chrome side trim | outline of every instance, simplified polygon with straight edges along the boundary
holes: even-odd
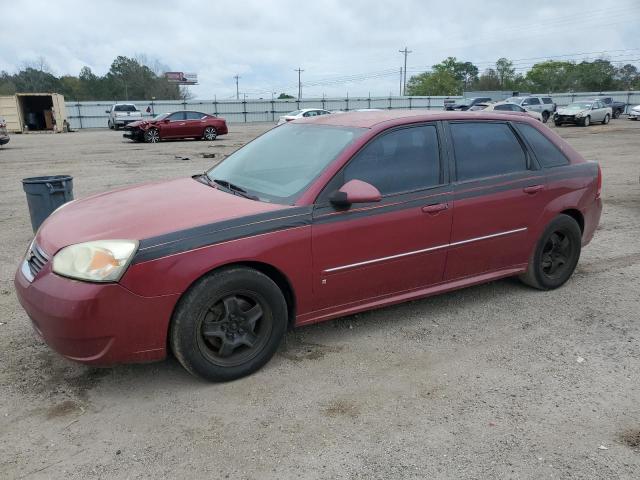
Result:
[[[478,241],[499,237],[521,232],[526,231],[526,227],[516,229],[475,238],[460,241],[436,246],[414,251],[407,252],[390,256],[374,259],[332,268],[324,270],[323,273],[331,273],[339,271],[362,266],[396,259],[408,256],[420,254],[452,247]]]

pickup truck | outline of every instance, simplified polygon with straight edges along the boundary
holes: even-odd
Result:
[[[600,97],[595,97],[594,100],[599,100],[612,109],[612,118],[617,119],[624,111],[626,107],[626,104],[622,102],[614,101],[612,97],[608,96],[604,96]]]
[[[142,120],[142,114],[134,104],[114,104],[110,109],[105,111],[109,116],[107,124],[108,123],[108,128],[117,130],[121,127],[123,127],[133,122]]]

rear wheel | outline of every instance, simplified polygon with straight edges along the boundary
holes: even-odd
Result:
[[[562,123],[558,121],[554,121],[554,123],[556,127],[560,127],[562,124]]]
[[[159,142],[160,138],[159,132],[158,129],[154,128],[149,128],[144,134],[144,136],[145,142],[150,143],[155,143]]]
[[[621,113],[621,111],[619,110],[614,110],[613,113],[613,117],[614,119],[618,119],[620,117]]]
[[[206,140],[212,141],[216,139],[217,135],[217,130],[213,127],[210,126],[205,128],[203,134],[203,138]]]
[[[546,123],[548,120],[550,115],[549,112],[545,111],[542,114],[542,119],[543,123]]]
[[[255,270],[242,267],[234,267],[211,273],[197,282],[181,299],[172,320],[170,332],[170,344],[175,355],[184,368],[194,375],[213,381],[229,381],[251,374],[263,366],[275,353],[285,333],[288,320],[286,302],[280,289],[269,277]]]
[[[581,231],[579,226],[573,218],[567,215],[561,214],[548,225],[537,244],[528,266],[526,273],[520,276],[521,281],[528,285],[541,290],[548,290],[557,288],[564,284],[572,275],[579,260],[581,249]]]
[[[610,119],[609,114],[606,114],[602,122],[602,124],[604,124],[605,125],[609,123]]]

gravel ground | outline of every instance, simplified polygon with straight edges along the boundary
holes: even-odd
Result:
[[[119,133],[105,130],[60,134],[14,135],[0,154],[2,181],[0,208],[0,478],[124,479],[129,478],[352,478],[356,479],[465,478],[640,478],[640,184],[640,123],[619,119],[606,126],[556,128],[587,159],[599,161],[603,167],[605,210],[595,239],[585,250],[575,275],[561,290],[543,293],[506,280],[300,329],[289,334],[277,355],[261,372],[228,384],[207,384],[185,373],[173,358],[160,363],[94,370],[62,359],[35,338],[14,293],[12,277],[32,234],[20,178],[42,174],[73,174],[77,198],[123,185],[196,174],[270,125],[232,125],[232,133],[213,142],[184,141],[149,145],[124,142]],[[216,159],[202,158],[203,153],[216,153]]]

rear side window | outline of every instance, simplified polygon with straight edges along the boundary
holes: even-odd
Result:
[[[529,143],[540,165],[544,167],[552,167],[566,165],[570,164],[568,160],[557,147],[540,132],[535,128],[526,124],[517,124],[518,129]]]
[[[531,97],[526,100],[525,103],[529,105],[536,105],[540,104],[540,103],[539,99],[535,97]]]
[[[463,181],[523,171],[527,169],[527,163],[524,151],[520,143],[509,126],[503,123],[490,123],[470,122],[468,123],[452,123],[450,127],[456,162],[457,177],[458,181]]]
[[[189,120],[199,120],[206,116],[204,113],[199,112],[187,111],[186,114],[186,119]]]
[[[553,102],[551,98],[549,97],[542,97],[542,100],[544,104],[552,104]]]
[[[431,187],[440,184],[440,163],[438,137],[436,127],[431,125],[427,125],[400,129],[377,137],[361,150],[358,154],[347,166],[344,171],[344,183],[354,179],[358,179],[372,184],[384,195],[406,192]]]

